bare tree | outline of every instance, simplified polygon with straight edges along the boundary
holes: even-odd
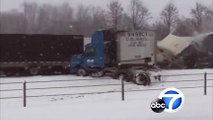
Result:
[[[194,29],[193,28],[193,24],[191,23],[191,19],[189,18],[181,17],[183,18],[179,18],[177,21],[177,24],[175,29],[174,34],[180,36],[189,36],[193,35]]]
[[[72,34],[72,28],[74,20],[73,17],[73,9],[68,5],[70,4],[65,3],[58,6],[54,6],[47,4],[43,4],[43,5],[39,7],[39,13],[38,11],[39,16],[38,19],[39,25],[38,23],[39,28],[38,33],[56,34]]]
[[[166,26],[161,22],[159,21],[157,22],[156,22],[152,25],[152,29],[154,30],[156,34],[155,38],[158,40],[162,40],[164,38],[168,35]]]
[[[130,5],[130,16],[133,29],[145,29],[148,20],[152,18],[150,16],[151,14],[148,9],[143,3],[142,1],[138,0],[131,0]]]
[[[91,25],[92,32],[93,32],[99,29],[103,29],[107,28],[107,24],[105,16],[106,16],[106,14],[105,10],[101,9],[103,8],[97,7],[92,6],[90,10],[91,12],[92,21],[90,22],[92,22]]]
[[[121,5],[118,0],[114,0],[110,2],[107,7],[108,7],[109,24],[110,23],[112,24],[110,25],[113,29],[117,30],[120,26],[121,25],[121,21],[123,13],[122,14],[123,10],[123,9]]]
[[[74,19],[73,21],[73,10],[69,5],[68,3],[65,3],[57,7],[57,10],[55,14],[55,23],[57,31],[57,33],[64,34],[71,34],[72,32]]]
[[[197,32],[201,32],[203,30],[202,26],[203,28],[204,21],[204,17],[208,15],[211,15],[211,12],[209,12],[208,8],[200,3],[196,3],[195,9],[194,7],[191,11],[192,19],[192,23],[193,23],[195,28]],[[211,22],[210,24],[212,24]]]
[[[25,22],[24,18],[24,14],[20,12],[16,11],[18,10],[12,10],[14,11],[5,12],[1,14],[1,24],[0,33],[25,33],[25,25],[24,20]]]
[[[23,3],[24,11],[25,19],[26,29],[25,27],[26,33],[33,33],[37,32],[34,30],[36,30],[37,22],[37,15],[38,17],[37,13],[38,7],[37,3],[32,2],[32,3],[25,2]]]
[[[193,19],[192,21],[194,25],[194,27],[195,27],[197,31],[201,31],[202,22],[202,18],[204,14],[204,8],[202,4],[198,3],[196,3],[196,7],[191,10],[191,14]]]
[[[91,18],[92,20],[90,13],[90,7],[82,5],[79,5],[76,11],[75,17],[75,21],[73,25],[74,30],[75,32],[73,33],[78,34],[89,35],[90,31],[90,29],[89,29],[91,25]]]
[[[59,29],[55,26],[57,26],[56,24],[57,8],[54,6],[47,4],[43,4],[43,5],[39,7],[38,15],[39,13],[38,22],[38,33],[42,34],[46,33],[44,34],[57,34],[57,29]]]
[[[167,28],[167,32],[170,33],[173,26],[174,27],[176,23],[176,21],[178,18],[178,10],[175,5],[171,2],[169,2],[165,7],[161,13],[161,18],[163,22]]]
[[[213,21],[213,9],[209,8],[211,7],[206,7],[204,19],[203,22],[204,20],[203,25],[204,30],[202,31],[206,32],[213,31],[213,23],[212,25]]]
[[[128,31],[133,29],[130,16],[126,13],[123,13],[121,23],[122,26],[121,29],[124,30]]]

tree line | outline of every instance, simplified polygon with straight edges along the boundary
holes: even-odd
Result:
[[[36,34],[78,34],[82,35],[89,36],[95,31],[99,29],[129,30],[152,30],[156,31],[157,37],[159,40],[163,38],[170,33],[181,36],[187,36],[203,32],[213,31],[213,10],[206,6],[201,3],[196,3],[190,12],[190,16],[183,16],[179,15],[179,11],[173,2],[169,2],[162,10],[160,14],[160,19],[156,20],[156,22],[151,24],[149,22],[152,18],[151,12],[145,5],[142,0],[131,0],[127,8],[123,8],[122,4],[117,0],[111,0],[107,5],[107,10],[97,6],[92,6],[80,5],[74,8],[69,5],[69,3],[65,3],[60,5],[55,5],[45,4],[39,5],[33,2],[26,2],[22,4],[23,11],[14,10],[6,12],[2,12],[0,18],[0,33],[13,33]]]

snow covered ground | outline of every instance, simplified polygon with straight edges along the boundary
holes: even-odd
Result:
[[[125,101],[121,101],[121,92],[98,94],[65,95],[57,96],[27,98],[27,107],[24,108],[22,98],[12,99],[0,99],[0,120],[73,120],[144,120],[171,120],[213,120],[213,87],[207,87],[207,95],[203,95],[203,75],[206,71],[208,80],[206,85],[213,86],[213,69],[199,69],[195,70],[164,70],[157,72],[152,72],[152,76],[157,75],[162,75],[161,81],[153,79],[151,86],[140,86],[129,83],[125,83],[125,90],[130,91],[125,93]],[[37,88],[70,86],[89,85],[114,84],[110,86],[83,87],[79,87],[69,88],[71,87],[56,89],[36,89],[27,91],[27,96],[58,94],[68,94],[90,92],[119,91],[121,88],[120,81],[111,79],[107,77],[102,78],[78,77],[71,75],[61,75],[57,76],[45,76],[23,77],[0,78],[0,98],[22,96],[22,81],[27,81],[27,88]],[[179,111],[175,113],[154,113],[150,108],[151,101],[158,97],[163,88],[167,88],[168,87],[177,87],[185,94],[185,102],[183,108]],[[3,84],[6,83],[10,83],[12,82],[21,82],[16,84]],[[21,90],[9,91],[3,91],[11,89],[19,89]],[[130,90],[144,90],[142,91],[132,91]],[[185,74],[195,74],[193,75],[183,75]],[[170,75],[177,75],[175,76],[168,76]],[[52,81],[50,82],[44,82],[46,81]],[[34,82],[39,81],[41,82]],[[194,87],[196,88],[189,88]]]

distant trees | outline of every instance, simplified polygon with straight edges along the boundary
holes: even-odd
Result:
[[[213,22],[213,11],[209,8],[205,6],[200,3],[196,3],[195,8],[191,9],[192,21],[193,24],[195,29],[196,29],[197,32],[200,32],[206,29],[207,28],[204,28],[204,23],[207,23],[205,22],[210,23],[207,25],[213,26],[211,25]],[[208,28],[208,26],[205,26],[206,27]],[[210,28],[211,30],[213,29],[211,28]]]
[[[13,11],[1,13],[1,17],[0,20],[1,18],[0,22],[1,20],[0,26],[1,24],[0,29],[0,33],[24,33],[25,31],[26,24],[25,23],[24,14],[21,12],[20,12],[13,10]]]
[[[117,29],[121,28],[121,24],[123,15],[123,9],[121,5],[122,4],[117,1],[119,0],[115,0],[111,1],[107,6],[108,8],[108,15],[107,17],[109,21],[108,22],[110,27],[116,30],[119,30]]]
[[[74,25],[72,25],[74,21],[74,12],[72,8],[70,7],[68,3],[65,3],[59,6],[55,9],[55,16],[53,13],[53,17],[55,17],[55,21],[53,21],[55,24],[55,33],[58,34],[56,33],[61,34],[71,34],[72,32],[72,26]]]
[[[193,25],[191,21],[191,19],[183,17],[179,18],[178,18],[176,22],[176,26],[174,31],[173,34],[180,36],[189,36],[193,35],[194,30]]]
[[[104,10],[100,7],[98,7],[92,6],[90,10],[91,12],[92,21],[91,24],[92,30],[91,28],[91,33],[99,29],[103,29],[107,28],[107,21],[105,17],[106,11]]]
[[[161,40],[170,33],[181,36],[187,36],[192,35],[197,32],[197,33],[204,32],[213,31],[213,10],[204,5],[200,3],[196,3],[194,7],[191,10],[190,17],[178,16],[178,10],[173,2],[169,2],[161,12],[160,19],[158,19],[151,25],[149,21],[152,17],[150,11],[145,5],[142,0],[131,0],[127,8],[123,8],[122,4],[117,0],[112,0],[106,5],[107,9],[95,6],[90,6],[80,5],[74,8],[73,8],[67,3],[62,4],[56,6],[48,4],[39,5],[36,3],[26,2],[22,4],[22,11],[15,10],[1,13],[1,20],[0,33],[15,33],[38,34],[77,34],[89,36],[95,31],[99,29],[107,29],[112,28],[115,30],[152,30],[156,31],[156,39]]]
[[[151,14],[148,9],[143,3],[142,1],[138,0],[131,0],[131,1],[129,6],[130,12],[129,16],[131,21],[130,22],[132,23],[132,27],[134,30],[141,29],[145,29],[147,24],[148,24],[148,20],[151,18]]]
[[[102,8],[98,7],[90,6],[79,5],[75,10],[67,3],[62,4],[58,6],[54,6],[49,4],[38,5],[35,3],[30,3],[26,2],[22,4],[23,10],[23,12],[17,12],[16,10],[2,13],[1,18],[1,26],[0,33],[15,33],[36,34],[77,34],[89,36],[93,32],[98,29],[102,29],[106,28],[105,12]]]
[[[102,29],[107,28],[105,16],[106,12],[101,8],[100,7],[88,6],[81,5],[77,8],[74,21],[72,27],[73,25],[72,29],[74,34],[82,34],[88,36],[89,36],[95,31],[99,29]]]
[[[191,10],[192,20],[192,22],[194,26],[197,31],[201,31],[203,22],[203,17],[205,13],[204,13],[206,8],[200,3],[196,3],[196,7]]]
[[[51,5],[45,4],[41,5],[43,6],[39,6],[39,8],[38,12],[39,16],[37,20],[38,20],[38,29],[37,33],[40,34],[56,34],[60,28],[57,29],[57,28],[59,21],[57,21],[57,17],[59,17],[55,14],[57,14],[57,8]],[[58,34],[60,34],[59,32]]]
[[[87,32],[88,32],[90,28],[90,24],[87,24],[91,21],[91,17],[89,11],[90,8],[83,5],[79,5],[76,11],[75,17],[75,21],[73,25],[73,31],[74,29],[75,33],[80,34],[79,31],[81,31],[81,33],[87,34]]]
[[[161,40],[169,34],[174,32],[176,29],[178,27],[180,28],[180,26],[178,26],[177,27],[178,15],[178,10],[174,4],[175,3],[169,2],[164,8],[161,12],[160,16],[160,20],[156,22],[152,25],[152,27],[156,32],[156,38],[157,40]],[[178,22],[181,23],[181,21]],[[182,25],[180,24],[178,24],[178,25]]]
[[[213,31],[213,23],[212,25],[213,21],[213,9],[206,7],[205,15],[204,18],[203,27],[203,31],[205,32],[209,31],[207,32],[212,31]]]
[[[158,21],[154,23],[151,28],[155,31],[155,37],[157,40],[161,40],[168,35],[167,29],[165,25],[160,21]]]
[[[166,27],[167,32],[170,33],[172,28],[173,27],[174,27],[178,18],[178,10],[175,5],[171,2],[169,2],[165,7],[161,13],[160,15],[163,23]]]
[[[185,17],[183,16],[179,17],[178,12],[178,10],[172,2],[168,3],[162,11],[160,17],[161,15],[161,19],[155,23],[154,23],[152,27],[155,31],[156,29],[157,39],[161,40],[162,39],[170,33],[180,36],[190,36],[196,33],[206,32],[211,31],[213,31],[213,10],[204,5],[200,3],[196,3],[194,8],[192,8],[190,13],[191,15],[191,17]]]
[[[24,17],[24,21],[25,19],[24,24],[26,25],[25,28],[25,33],[29,33],[31,34],[36,32],[37,30],[37,22],[38,22],[37,20],[39,16],[38,13],[38,5],[35,3],[28,3],[26,2],[21,5],[23,5]]]

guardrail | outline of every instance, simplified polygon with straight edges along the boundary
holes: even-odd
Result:
[[[0,92],[20,91],[23,91],[23,95],[21,96],[14,96],[4,97],[0,97],[0,99],[13,99],[22,98],[23,100],[23,106],[26,107],[27,103],[27,98],[44,97],[61,96],[70,95],[81,95],[100,94],[113,93],[120,92],[121,94],[121,100],[124,101],[125,99],[125,93],[128,92],[150,91],[157,90],[162,90],[166,88],[155,88],[139,89],[125,90],[125,86],[135,84],[133,83],[127,83],[123,81],[125,80],[121,80],[121,82],[117,84],[100,84],[80,85],[63,86],[43,87],[33,87],[29,88],[28,89],[27,84],[42,83],[62,82],[68,82],[81,81],[96,80],[96,78],[92,79],[82,79],[62,80],[52,80],[40,81],[18,82],[14,82],[0,83],[0,85],[7,85],[22,84],[23,88],[17,89],[1,89]],[[207,81],[213,81],[213,78],[207,78],[209,74],[213,75],[213,73],[208,73],[204,72],[206,73],[185,74],[180,74],[166,75],[162,75],[150,76],[160,81],[161,82],[168,83],[184,82],[188,82],[203,81],[203,85],[195,86],[181,86],[176,88],[183,89],[202,88],[203,86],[204,90],[204,95],[208,94],[207,93],[207,88],[209,87],[213,87],[212,85],[207,85]],[[55,94],[51,94],[31,95],[27,95],[27,92],[33,90],[39,90],[44,91],[42,90],[56,89],[73,88],[77,88],[96,87],[104,87],[107,86],[121,86],[121,89],[119,90],[92,92],[87,92],[71,93]],[[162,77],[175,76],[188,76],[190,75],[203,75],[203,79],[195,79],[191,80],[187,79],[183,80],[178,80],[162,81]],[[156,81],[151,83],[160,83]],[[107,80],[106,78],[103,79]]]

